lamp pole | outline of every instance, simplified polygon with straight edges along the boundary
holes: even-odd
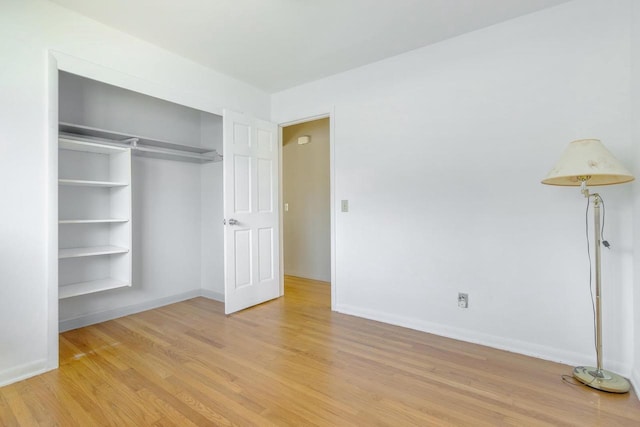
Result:
[[[630,384],[624,377],[609,371],[603,369],[602,354],[602,332],[601,287],[601,248],[602,244],[601,221],[601,213],[602,199],[598,193],[591,194],[586,187],[586,182],[590,177],[585,176],[577,178],[581,181],[581,190],[585,197],[593,197],[594,207],[594,222],[595,266],[595,338],[596,354],[597,362],[596,367],[589,367],[579,366],[574,368],[573,375],[576,379],[588,386],[597,389],[617,393],[626,393],[630,388]]]
[[[602,200],[599,194],[596,193],[592,195],[594,199],[594,225],[595,247],[595,279],[596,283],[595,290],[596,333],[596,345],[597,367],[596,372],[591,374],[595,377],[604,378],[604,374],[602,362],[602,336],[601,301],[601,247],[602,243],[601,238],[601,204]]]

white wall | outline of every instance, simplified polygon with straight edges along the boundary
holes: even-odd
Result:
[[[49,252],[55,255],[49,237],[55,235],[54,212],[56,199],[48,197],[55,165],[55,158],[50,149],[54,146],[56,111],[49,111],[49,97],[56,93],[49,90],[49,53],[55,57],[59,66],[64,70],[213,113],[219,112],[226,107],[267,119],[270,113],[269,98],[265,93],[173,54],[109,28],[46,1],[26,0],[4,0],[0,16],[0,129],[0,177],[5,184],[1,188],[3,206],[0,213],[0,384],[53,368],[57,360],[57,337],[48,327],[50,318],[57,318],[57,306],[50,301],[49,284],[55,280],[55,263],[49,263]]]
[[[283,128],[282,170],[283,176],[283,201],[288,207],[287,211],[283,210],[283,240],[284,268],[285,274],[325,281],[331,281],[330,212],[329,118],[299,124]],[[303,145],[297,144],[297,138],[303,135],[311,136],[311,142]]]
[[[340,199],[349,199],[350,213],[336,213],[336,310],[550,359],[578,364],[595,363],[584,227],[585,201],[576,188],[545,187],[539,183],[572,139],[598,137],[620,158],[629,162],[634,152],[630,137],[630,47],[629,2],[588,0],[572,2],[273,95],[272,119],[282,123],[335,110],[335,210]],[[605,366],[629,375],[632,363],[632,269],[631,204],[632,184],[600,189],[607,203],[607,237],[614,247],[604,255],[604,314]],[[469,293],[470,308],[461,310],[456,305],[458,291]]]
[[[632,379],[636,392],[640,399],[640,214],[640,185],[637,181],[633,186],[634,209],[633,222],[633,244],[634,286],[633,305],[635,309],[633,315],[633,330],[634,350]],[[633,78],[631,83],[632,105],[632,125],[631,134],[635,149],[629,158],[634,160],[634,171],[636,180],[640,180],[640,144],[637,143],[640,139],[640,79],[639,75],[640,69],[640,4],[632,1],[632,14],[630,14],[632,22],[632,34],[631,43],[632,65],[631,69]]]

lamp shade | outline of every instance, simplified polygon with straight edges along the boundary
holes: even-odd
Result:
[[[623,183],[634,180],[633,176],[604,146],[599,139],[584,139],[571,142],[555,166],[542,181],[543,184],[566,186],[580,186],[585,179],[589,186],[607,185]]]

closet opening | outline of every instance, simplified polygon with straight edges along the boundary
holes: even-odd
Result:
[[[330,117],[325,117],[282,126],[282,235],[283,249],[282,249],[285,283],[301,282],[305,285],[316,286],[327,286],[331,291],[332,270],[331,211],[331,166]]]
[[[223,132],[222,116],[202,111],[63,71],[58,71],[58,331],[62,332],[199,296],[224,301],[223,170],[222,166]]]

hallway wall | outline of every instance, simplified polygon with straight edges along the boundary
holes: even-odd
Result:
[[[284,228],[284,274],[325,281],[331,281],[330,253],[330,205],[329,118],[288,126],[283,129],[283,200],[288,211],[283,206]],[[297,144],[298,137],[309,134],[312,142],[302,145]]]

